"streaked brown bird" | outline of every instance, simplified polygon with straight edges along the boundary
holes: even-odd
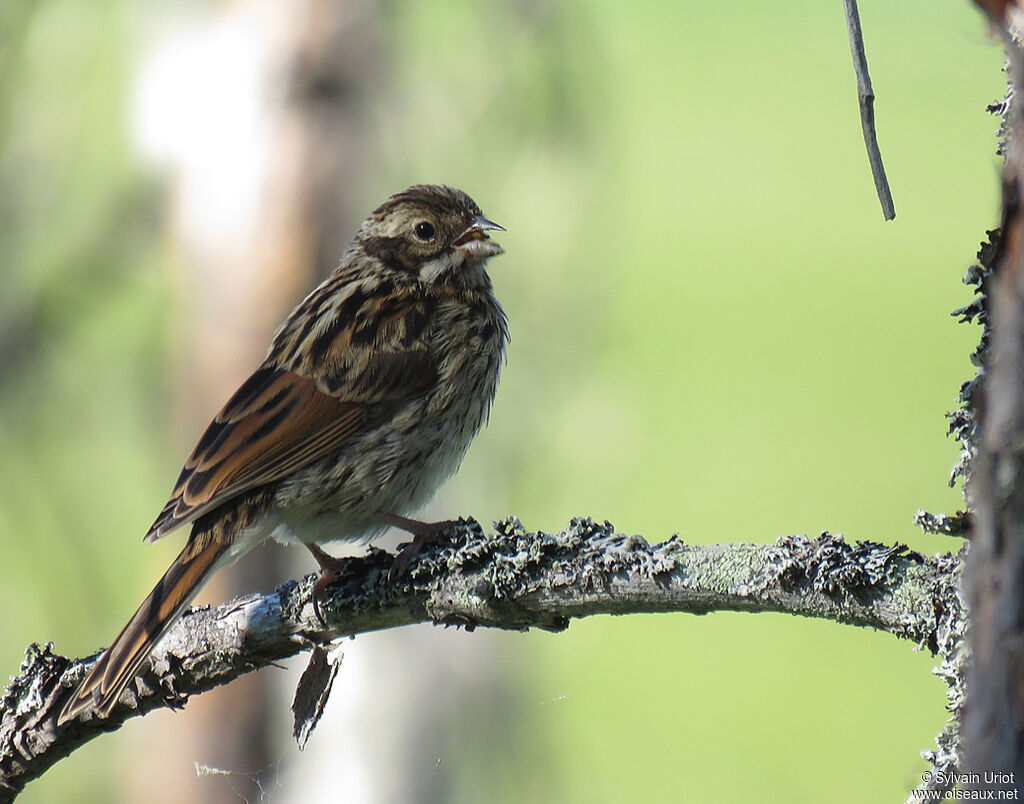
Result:
[[[317,545],[334,540],[367,540],[396,525],[416,537],[395,560],[399,572],[427,539],[447,523],[427,523],[407,518],[423,507],[459,465],[471,441],[487,417],[496,389],[508,337],[507,324],[485,269],[487,260],[503,251],[486,233],[503,228],[487,219],[469,195],[450,187],[419,185],[389,198],[363,222],[337,269],[295,308],[274,336],[265,359],[214,418],[183,467],[170,498],[144,539],[150,543],[185,523],[193,525],[186,546],[61,711],[59,724],[93,708],[107,717],[151,651],[216,569],[231,563],[267,538],[306,545],[321,566],[320,592],[338,564]]]

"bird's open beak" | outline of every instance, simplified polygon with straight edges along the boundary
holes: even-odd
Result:
[[[503,249],[496,243],[490,240],[486,232],[495,230],[500,231],[506,231],[503,227],[480,215],[474,217],[473,221],[469,227],[453,241],[453,245],[465,253],[468,258],[483,259],[503,253]]]

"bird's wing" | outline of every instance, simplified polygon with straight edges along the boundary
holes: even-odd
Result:
[[[346,441],[380,424],[406,399],[430,388],[437,380],[437,368],[421,337],[427,311],[413,299],[401,309],[391,309],[382,321],[379,307],[370,314],[377,316],[377,338],[373,343],[353,344],[352,327],[333,328],[320,338],[333,338],[339,348],[327,344],[317,362],[320,370],[300,365],[294,371],[265,365],[250,376],[212,421],[183,468],[170,498],[145,538],[151,542],[180,525],[192,521],[246,491],[280,479],[340,448]],[[412,336],[410,326],[418,329]]]

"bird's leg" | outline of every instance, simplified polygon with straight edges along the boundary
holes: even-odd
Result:
[[[435,540],[437,536],[449,528],[458,524],[458,520],[449,520],[431,523],[408,518],[402,516],[381,511],[379,515],[383,521],[392,526],[410,533],[414,537],[410,542],[399,545],[400,549],[389,571],[388,576],[389,583],[393,582],[405,572],[412,558],[416,556],[425,546]]]
[[[305,544],[307,548],[311,553],[319,565],[321,572],[320,576],[313,589],[312,599],[314,611],[321,625],[327,626],[320,609],[320,600],[326,588],[346,566],[348,560],[336,558],[327,553],[314,544]]]

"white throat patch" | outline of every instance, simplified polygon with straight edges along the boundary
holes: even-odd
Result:
[[[447,252],[434,259],[427,262],[422,265],[419,270],[419,278],[426,283],[432,283],[446,271],[459,268],[461,266],[456,264],[456,259],[460,265],[462,260],[458,259],[459,255],[454,254]]]

